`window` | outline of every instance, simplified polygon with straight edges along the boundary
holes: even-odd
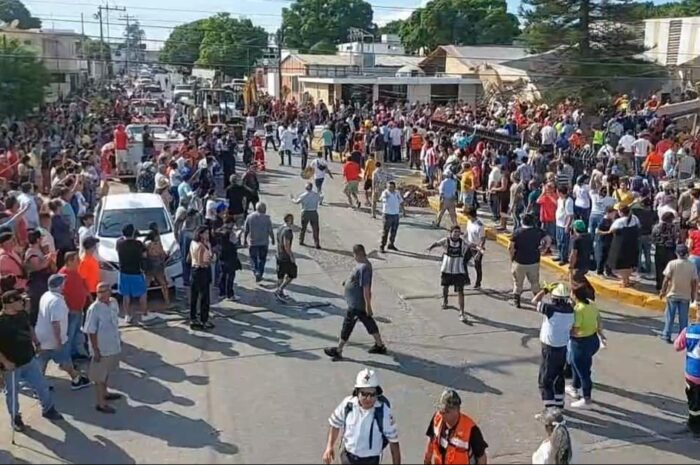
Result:
[[[163,208],[143,208],[139,209],[105,210],[100,220],[98,231],[98,236],[109,238],[117,238],[122,236],[122,227],[127,224],[133,224],[140,235],[145,235],[149,229],[149,224],[153,222],[157,224],[159,232],[163,234],[171,232],[171,227]]]
[[[66,77],[65,73],[51,73],[49,79],[50,83],[59,83],[61,84],[66,82]]]
[[[291,77],[292,83],[292,92],[296,92],[295,93],[299,92],[299,77],[297,76],[293,76]]]

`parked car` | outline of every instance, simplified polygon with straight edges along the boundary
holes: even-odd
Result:
[[[120,265],[116,248],[117,241],[122,235],[122,229],[124,225],[132,223],[138,232],[139,239],[143,240],[148,232],[149,224],[153,222],[157,224],[164,249],[168,255],[165,266],[165,275],[170,287],[182,287],[182,255],[174,233],[174,222],[160,195],[148,193],[130,193],[128,194],[113,194],[102,198],[96,209],[96,236],[99,240],[98,249],[101,276],[101,280],[108,283],[113,289],[117,288]],[[155,282],[147,283],[149,290],[160,288]]]

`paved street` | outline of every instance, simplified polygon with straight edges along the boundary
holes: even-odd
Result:
[[[510,291],[509,263],[504,249],[492,242],[487,247],[483,292],[468,291],[467,308],[474,325],[460,324],[456,310],[440,310],[439,253],[426,254],[425,247],[445,233],[431,228],[428,210],[410,209],[399,230],[397,242],[400,252],[378,254],[380,221],[346,207],[340,175],[326,183],[326,206],[320,211],[323,251],[295,245],[301,277],[288,288],[295,304],[281,305],[271,296],[274,256],[268,256],[268,279],[258,287],[247,269],[237,276],[240,303],[215,305],[216,327],[211,333],[191,334],[182,314],[168,314],[164,323],[148,329],[130,328],[123,330],[125,357],[113,386],[128,397],[115,403],[117,414],[109,417],[95,412],[93,391],[70,392],[66,376],[53,371],[57,405],[68,421],[54,425],[43,420],[35,400],[21,396],[22,411],[31,431],[11,446],[9,420],[3,408],[0,414],[0,462],[189,463],[321,462],[330,412],[352,388],[356,372],[366,365],[377,370],[397,419],[404,460],[408,463],[422,462],[424,434],[436,401],[444,385],[459,389],[464,401],[463,409],[479,423],[489,445],[490,461],[498,463],[526,463],[543,437],[543,427],[532,417],[541,407],[537,388],[539,316],[531,308],[516,310],[505,301]],[[658,340],[653,331],[660,328],[659,315],[621,307],[613,302],[601,301],[610,345],[595,358],[594,410],[570,413],[569,421],[580,462],[650,462],[683,463],[700,461],[700,443],[679,432],[687,412],[684,395],[683,357]],[[359,324],[341,362],[330,362],[321,349],[336,342],[345,309],[341,285],[352,266],[351,245],[365,243],[374,265],[374,308],[391,354],[384,356],[366,354],[372,340]],[[264,198],[277,225],[285,212],[299,213],[288,196],[302,192],[304,184],[298,169],[279,168],[277,154],[269,153],[267,173],[261,176]]]

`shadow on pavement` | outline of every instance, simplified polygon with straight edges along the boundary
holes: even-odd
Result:
[[[78,429],[67,421],[54,423],[64,432],[65,437],[60,440],[48,436],[37,430],[31,428],[27,430],[26,436],[39,443],[50,450],[61,459],[69,463],[130,464],[136,463],[134,459],[114,442],[101,435],[94,435],[95,440],[90,439]],[[85,405],[81,404],[77,409],[86,410]]]
[[[150,438],[162,440],[170,447],[187,448],[193,449],[211,447],[218,453],[232,455],[238,453],[239,447],[219,440],[220,432],[202,419],[192,419],[173,411],[165,411],[145,405],[137,406],[129,406],[123,401],[114,403],[117,413],[109,416],[102,414],[91,408],[85,408],[85,402],[73,402],[62,406],[62,411],[79,421],[89,423],[111,431],[127,431]],[[54,445],[58,449],[57,455],[75,463],[94,463],[95,459],[103,460],[107,463],[135,463],[126,453],[104,438],[100,438],[108,445],[93,444],[93,450],[87,450],[91,445],[85,436],[67,423],[61,423],[66,433],[66,440]],[[75,443],[81,440],[86,441],[85,448]],[[44,437],[43,439],[50,442],[55,440]],[[150,444],[151,447],[161,447],[155,444]],[[71,442],[71,435],[77,436]],[[80,455],[71,458],[71,454]],[[144,444],[149,445],[148,440]]]
[[[30,462],[16,457],[9,451],[0,450],[0,464],[17,464],[19,465],[24,464],[29,464]],[[22,447],[21,445],[16,447]]]

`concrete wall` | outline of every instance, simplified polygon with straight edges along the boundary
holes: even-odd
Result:
[[[479,92],[479,88],[482,86],[475,84],[460,84],[459,87],[458,99],[463,101],[471,105],[475,105]]]
[[[645,53],[649,58],[664,66],[670,66],[682,64],[700,56],[700,17],[687,17],[685,18],[663,18],[646,20],[644,27],[644,45],[647,50]],[[669,37],[670,24],[671,20],[677,21],[682,21],[682,25],[678,55],[677,59],[669,58],[667,52]]]
[[[407,85],[407,100],[411,103],[417,102],[420,103],[425,103],[430,102],[431,97],[430,93],[431,85]]]

